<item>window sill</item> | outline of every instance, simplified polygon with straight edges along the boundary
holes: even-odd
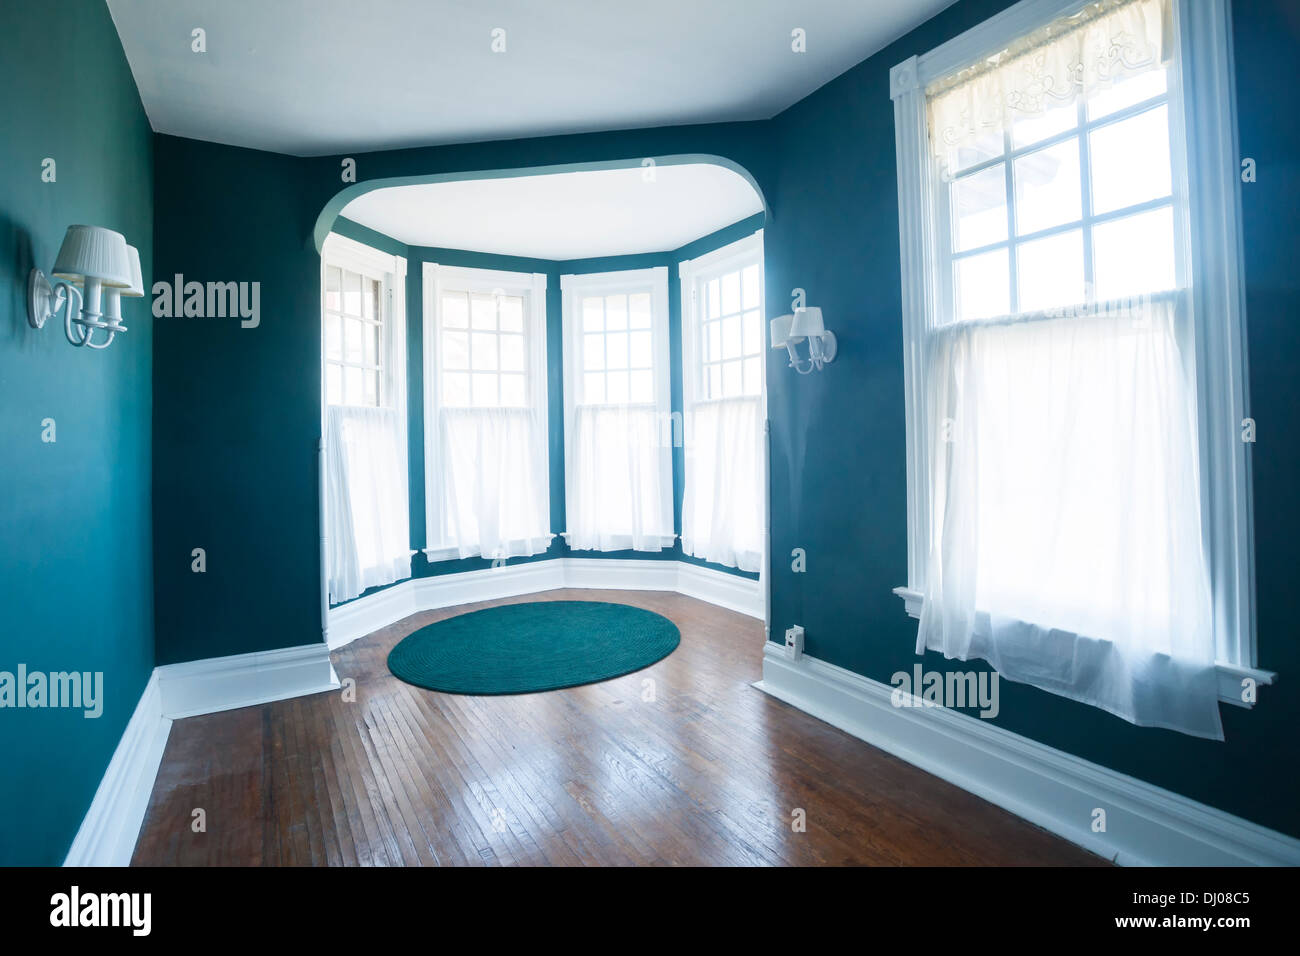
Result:
[[[532,556],[546,551],[555,535],[551,534],[530,539],[510,541],[506,543],[507,556],[506,560],[517,557]],[[423,552],[429,562],[436,562],[462,559],[459,547],[453,545],[433,548],[423,548]],[[463,557],[467,558],[482,557],[481,551],[476,548],[472,554]]]
[[[1246,679],[1254,680],[1257,686],[1270,685],[1275,683],[1277,676],[1275,672],[1220,661],[1215,663],[1218,674],[1219,701],[1247,709],[1253,708],[1253,702],[1245,702],[1241,699],[1242,681]],[[892,591],[903,600],[906,612],[909,616],[919,619],[924,596],[918,591],[904,587],[898,587]]]

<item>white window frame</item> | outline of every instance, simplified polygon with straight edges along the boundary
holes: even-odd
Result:
[[[446,544],[441,528],[436,527],[443,493],[440,453],[441,363],[439,329],[441,325],[441,294],[444,289],[471,293],[502,294],[523,297],[529,399],[546,440],[539,443],[543,473],[549,476],[548,386],[546,301],[547,276],[543,273],[527,273],[442,265],[426,260],[422,268],[423,324],[424,433],[426,545],[423,551],[430,562],[458,559],[462,556],[458,546]],[[555,535],[549,534],[524,542],[532,554],[546,550]]]
[[[764,279],[763,230],[759,229],[754,233],[696,258],[679,263],[682,327],[682,353],[683,411],[689,419],[689,411],[697,402],[704,401],[701,377],[703,367],[699,361],[699,339],[702,323],[698,308],[699,286],[717,276],[756,264],[759,271],[760,309],[763,319],[763,348],[760,352],[760,392],[753,397],[761,398],[766,409],[766,354],[767,332],[763,297]]]
[[[578,306],[583,296],[649,292],[651,297],[651,325],[654,362],[654,403],[666,429],[672,428],[671,391],[672,370],[669,339],[668,270],[665,265],[649,268],[598,273],[562,275],[564,404],[565,410],[565,475],[566,503],[577,500],[574,484],[572,442],[578,385],[582,371],[581,365],[583,328]],[[677,536],[671,531],[674,518],[672,468],[672,441],[661,442],[659,461],[664,513],[669,524],[669,533],[658,537],[659,549],[671,548]]]
[[[321,390],[322,424],[328,401],[326,384],[327,350],[325,321],[326,269],[331,265],[379,281],[381,286],[380,304],[383,314],[381,319],[383,360],[385,372],[379,407],[395,407],[406,414],[405,371],[406,351],[404,330],[393,327],[399,317],[405,318],[405,281],[408,261],[403,257],[386,253],[336,233],[330,233],[322,244],[320,281],[321,299]],[[390,395],[393,403],[384,403],[383,398]]]
[[[1254,592],[1254,546],[1250,451],[1240,434],[1249,410],[1236,115],[1233,82],[1230,0],[1170,0],[1180,55],[1169,70],[1171,139],[1185,146],[1185,176],[1179,176],[1179,158],[1174,156],[1174,203],[1187,209],[1191,237],[1186,281],[1195,318],[1196,364],[1202,482],[1202,515],[1212,595],[1220,699],[1243,707],[1242,681],[1270,684],[1277,675],[1257,667]],[[899,198],[906,425],[908,585],[894,589],[912,616],[919,616],[924,590],[925,542],[929,540],[928,502],[918,483],[928,471],[927,449],[920,439],[922,403],[921,352],[926,330],[933,327],[946,291],[938,273],[946,259],[934,211],[940,203],[927,132],[925,87],[1049,22],[1080,10],[1084,0],[1024,0],[926,54],[908,58],[890,70],[890,94],[894,104]]]

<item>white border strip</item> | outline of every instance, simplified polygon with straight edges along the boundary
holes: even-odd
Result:
[[[806,655],[798,662],[788,659],[783,648],[769,642],[764,649],[763,679],[753,686],[1099,855],[1126,865],[1300,865],[1300,841],[1182,796],[1035,742],[982,720],[940,707],[894,707],[890,701],[894,688]],[[1092,832],[1094,808],[1106,809],[1106,833]]]
[[[764,616],[763,590],[759,581],[684,562],[671,560],[576,558],[554,558],[479,570],[411,579],[329,610],[325,637],[331,650],[422,611],[563,588],[674,591],[762,620]]]

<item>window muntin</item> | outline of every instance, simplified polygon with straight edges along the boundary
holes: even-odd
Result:
[[[757,262],[698,277],[694,291],[696,316],[695,331],[697,401],[761,395],[763,384],[764,333],[762,316],[759,268]]]
[[[530,387],[528,366],[529,342],[525,319],[526,302],[524,295],[445,288],[439,292],[439,372],[442,405],[449,407],[495,408],[522,408],[529,404]]]
[[[325,267],[324,319],[325,325],[325,392],[327,404],[370,407],[384,407],[393,403],[386,386],[388,335],[385,330],[384,283],[382,278],[329,263]]]
[[[1169,115],[1171,96],[1166,68],[1160,68],[1119,81],[1091,98],[1020,120],[999,136],[983,135],[975,145],[949,151],[949,171],[938,191],[943,305],[935,321],[969,321],[1099,303],[1174,290],[1184,285],[1183,255],[1177,240],[1185,213],[1175,199]]]
[[[649,290],[582,295],[578,304],[581,326],[580,366],[581,378],[577,400],[580,405],[653,405],[655,401],[655,358],[651,294]]]

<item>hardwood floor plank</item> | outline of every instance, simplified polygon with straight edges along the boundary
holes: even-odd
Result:
[[[761,670],[762,626],[752,619],[675,593],[561,590],[421,613],[346,646],[332,654],[339,677],[356,681],[354,700],[335,692],[177,721],[173,727],[132,862],[150,865],[1101,865],[1104,861],[894,757],[753,689]],[[534,600],[592,600],[636,604],[672,619],[683,635],[677,651],[647,669],[602,683],[540,694],[475,698],[431,692],[400,682],[387,671],[386,655],[403,637],[430,623],[483,607]],[[207,833],[193,833],[189,824],[195,807],[207,812]],[[796,810],[805,813],[806,832],[791,828]]]

